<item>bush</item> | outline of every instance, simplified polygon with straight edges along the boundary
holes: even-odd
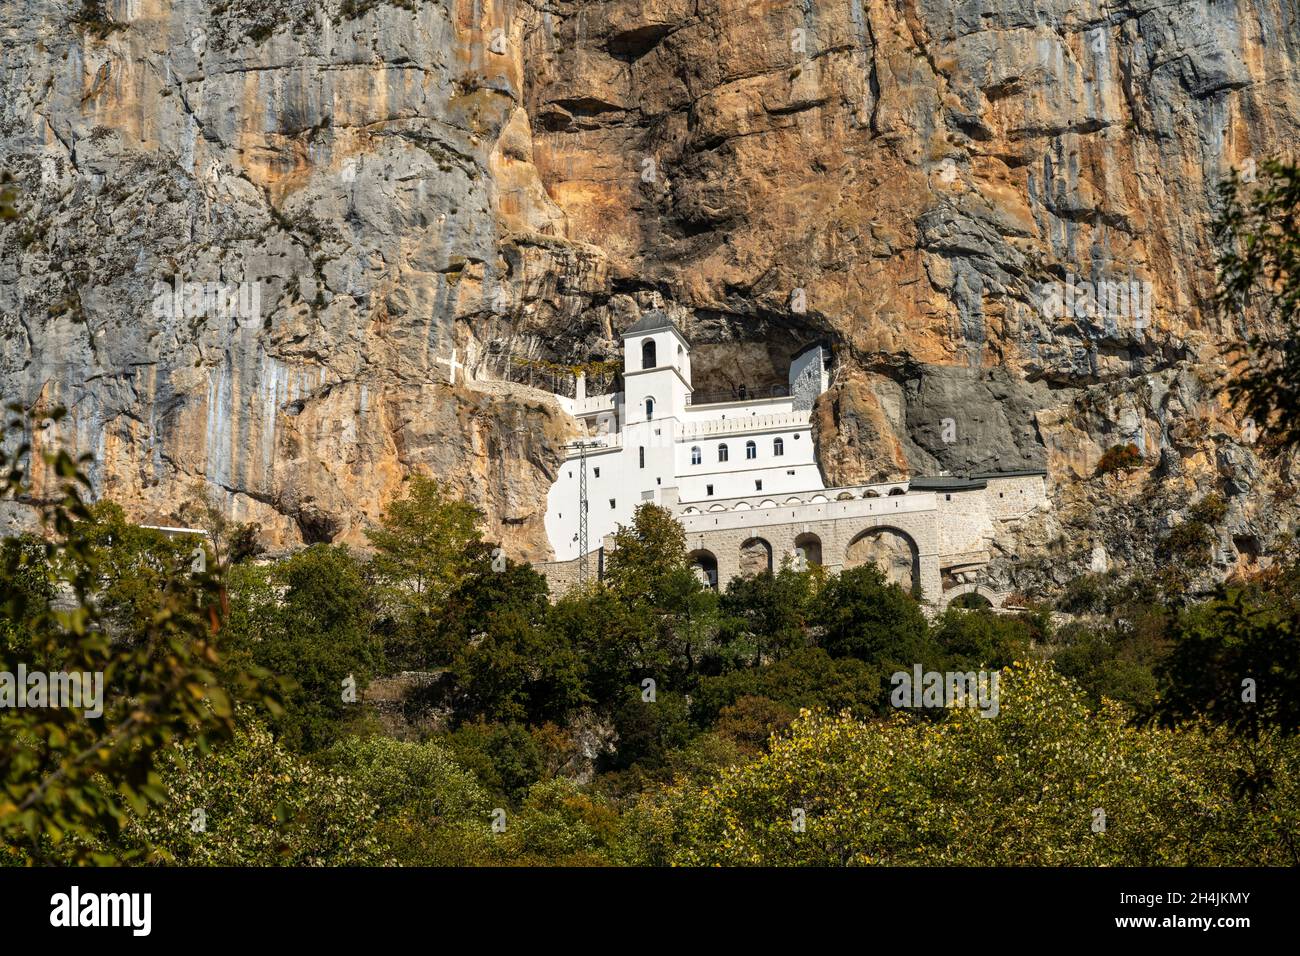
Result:
[[[1100,476],[1118,471],[1126,471],[1138,468],[1142,465],[1142,457],[1136,445],[1132,443],[1117,445],[1112,446],[1104,452],[1096,468],[1095,474]]]

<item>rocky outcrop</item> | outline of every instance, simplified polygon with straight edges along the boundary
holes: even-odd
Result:
[[[1115,567],[1151,556],[1127,527],[1168,497],[1176,522],[1194,497],[1215,489],[1230,502],[1220,534],[1231,560],[1263,556],[1294,519],[1293,469],[1219,399],[1224,348],[1241,333],[1213,312],[1212,198],[1222,176],[1300,141],[1300,17],[1293,1],[1015,0],[660,0],[479,4],[458,0],[15,0],[0,11],[0,157],[19,182],[21,216],[0,226],[0,384],[5,398],[72,409],[65,423],[36,435],[93,452],[95,486],[141,517],[168,516],[196,481],[220,495],[235,518],[260,521],[270,544],[362,540],[361,530],[412,470],[434,474],[484,510],[488,533],[521,557],[545,557],[544,498],[573,425],[544,392],[569,386],[564,367],[615,357],[619,332],[652,305],[665,307],[697,345],[697,387],[783,382],[790,354],[815,336],[835,345],[834,385],[814,413],[827,481],[857,482],[923,472],[1047,467],[1058,508],[1040,527],[1008,541],[996,575],[1028,575],[1014,560],[1063,536],[1068,546],[1026,588],[1087,568],[1099,542]],[[1103,450],[1121,441],[1138,443],[1146,466],[1125,486],[1093,475]]]

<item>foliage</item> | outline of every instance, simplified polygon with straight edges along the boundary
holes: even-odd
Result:
[[[153,846],[152,860],[192,866],[303,866],[380,865],[392,860],[373,824],[376,802],[347,778],[324,770],[278,745],[269,732],[255,722],[244,721],[231,741],[205,753],[193,745],[179,748],[161,776],[167,797],[165,805],[129,825],[128,836],[144,847]]]
[[[824,649],[811,647],[801,649],[780,660],[761,667],[738,670],[722,675],[702,679],[692,702],[693,715],[704,727],[714,724],[726,709],[747,698],[769,701],[788,711],[796,713],[802,709],[825,708],[834,712],[848,711],[862,718],[885,712],[887,681],[879,668],[853,658],[832,658]]]
[[[371,627],[374,600],[359,563],[345,547],[319,544],[309,547],[270,567],[240,565],[230,573],[234,597],[229,642],[233,659],[249,662],[290,682],[283,688],[283,712],[272,716],[271,724],[280,739],[292,749],[310,751],[327,746],[343,732],[345,720],[356,713],[363,690],[381,665],[382,648]]]
[[[227,668],[218,682],[221,582],[211,573],[192,574],[188,559],[173,562],[164,551],[147,570],[152,593],[146,614],[132,614],[129,633],[114,641],[110,616],[97,600],[106,580],[135,596],[141,589],[120,578],[121,563],[96,540],[96,520],[80,494],[90,483],[66,451],[43,455],[50,481],[41,511],[45,537],[0,548],[0,633],[5,635],[0,671],[13,675],[21,662],[30,671],[102,675],[102,714],[85,707],[0,707],[0,843],[9,858],[35,863],[87,860],[103,864],[139,857],[146,847],[121,843],[122,828],[130,812],[141,814],[167,797],[156,767],[157,756],[175,742],[205,747],[233,732],[233,695],[263,695],[255,674]],[[26,465],[32,450],[23,420],[15,417],[0,434],[0,497],[27,495]],[[48,418],[57,423],[63,412],[56,409]],[[276,701],[268,695],[262,700],[273,709]]]
[[[1252,758],[1218,731],[1134,729],[1116,704],[1091,710],[1074,687],[1045,664],[1018,665],[1003,672],[999,716],[984,720],[972,709],[956,708],[939,724],[904,716],[867,724],[846,715],[806,714],[762,757],[704,784],[690,783],[643,799],[629,825],[637,835],[641,862],[695,865],[1179,865],[1212,863],[1296,863],[1278,829],[1295,827],[1297,790],[1291,776],[1300,759],[1296,738],[1268,737],[1265,757],[1278,783],[1249,800],[1233,799],[1233,777]],[[804,830],[795,826],[795,811],[803,811]]]
[[[1183,610],[1172,624],[1172,650],[1158,670],[1161,693],[1157,713],[1167,723],[1203,715],[1242,734],[1256,737],[1271,727],[1291,735],[1300,725],[1300,588],[1294,573],[1275,583],[1276,590],[1265,597],[1242,587],[1228,587],[1212,600]]]
[[[328,767],[353,781],[374,807],[375,836],[402,865],[465,865],[483,861],[488,834],[492,801],[471,773],[461,767],[445,747],[432,741],[418,744],[377,737],[344,737],[321,756]]]
[[[934,660],[935,647],[928,637],[926,622],[917,602],[896,584],[887,582],[881,570],[872,563],[847,570],[828,581],[819,596],[812,623],[820,629],[819,645],[834,657],[852,656],[867,662],[911,667],[913,663]]]
[[[1095,474],[1100,476],[1118,471],[1126,471],[1135,469],[1141,466],[1142,458],[1139,450],[1135,444],[1129,443],[1122,445],[1114,445],[1107,449],[1103,454],[1096,467]]]
[[[787,562],[775,575],[766,571],[757,575],[736,577],[731,580],[722,599],[719,641],[728,662],[737,663],[745,662],[757,666],[767,657],[777,659],[805,645],[812,610],[825,573],[818,570],[795,571]]]
[[[379,527],[366,529],[367,538],[376,551],[368,567],[383,600],[383,616],[389,619],[387,642],[389,662],[401,667],[416,668],[438,663],[441,649],[436,645],[437,626],[448,595],[469,572],[470,549],[480,543],[479,512],[466,502],[449,497],[435,480],[413,474],[405,498],[391,502],[382,515]]]
[[[1273,158],[1260,163],[1258,183],[1245,184],[1235,172],[1220,187],[1221,209],[1212,230],[1218,250],[1218,286],[1215,299],[1222,313],[1246,329],[1253,318],[1262,320],[1263,330],[1248,336],[1246,353],[1237,361],[1228,393],[1242,405],[1260,430],[1269,429],[1280,444],[1293,447],[1300,441],[1300,281],[1300,166]]]

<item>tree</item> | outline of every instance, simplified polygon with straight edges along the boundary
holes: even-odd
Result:
[[[321,756],[327,768],[342,775],[374,805],[373,836],[392,853],[399,864],[410,866],[470,865],[487,862],[492,836],[489,825],[493,801],[468,770],[459,765],[449,750],[439,742],[410,743],[377,736],[363,737],[349,736],[337,742]]]
[[[1254,320],[1264,327],[1247,338],[1247,352],[1235,362],[1234,377],[1227,390],[1230,396],[1239,401],[1260,431],[1271,430],[1278,443],[1289,448],[1300,442],[1300,310],[1300,166],[1270,158],[1259,165],[1259,181],[1251,186],[1234,173],[1220,187],[1221,210],[1212,229],[1218,249],[1219,282],[1215,299],[1222,313],[1246,328]]]
[[[13,680],[21,663],[29,673],[54,674],[65,690],[72,674],[82,675],[81,700],[65,699],[62,706],[0,707],[0,845],[11,857],[34,863],[130,860],[148,852],[144,844],[123,842],[121,829],[132,813],[142,814],[167,798],[156,764],[161,753],[179,742],[205,748],[233,732],[233,696],[255,696],[273,709],[276,701],[259,685],[257,673],[222,668],[217,643],[221,628],[220,583],[211,573],[193,573],[188,562],[161,561],[150,572],[152,614],[135,621],[130,640],[112,640],[110,623],[99,601],[105,570],[103,551],[84,534],[95,522],[80,493],[91,486],[80,468],[88,460],[59,451],[45,454],[45,464],[57,482],[40,513],[47,537],[0,548],[0,633],[7,637],[0,651],[0,672]],[[30,500],[25,466],[31,451],[23,419],[14,417],[0,431],[0,496]],[[34,690],[30,679],[26,689],[8,685],[11,693]],[[55,410],[46,417],[58,422],[63,411]]]
[[[712,637],[717,624],[717,598],[687,564],[684,530],[668,510],[652,504],[642,504],[635,510],[632,527],[620,526],[614,535],[614,548],[607,554],[605,579],[609,588],[633,614],[644,616],[649,623],[645,642],[638,645],[637,665],[644,673],[662,683],[673,681],[686,686],[697,668],[701,652]]]
[[[1272,728],[1291,735],[1300,727],[1300,570],[1294,569],[1272,582],[1273,592],[1265,596],[1253,588],[1234,586],[1223,589],[1214,599],[1183,609],[1172,625],[1172,649],[1159,667],[1160,695],[1154,711],[1164,723],[1175,723],[1203,715],[1245,736],[1256,737]]]
[[[605,579],[611,589],[626,602],[643,604],[661,610],[666,603],[665,598],[673,574],[686,568],[685,532],[669,511],[654,504],[646,503],[636,507],[631,527],[620,525],[613,536],[614,548],[607,553],[605,561]]]
[[[314,750],[328,745],[343,732],[346,719],[357,714],[362,692],[382,662],[382,648],[370,628],[375,601],[360,565],[346,547],[317,543],[268,568],[245,566],[232,575],[231,645],[238,660],[248,660],[289,682],[283,691],[283,711],[270,721],[284,744],[295,750]]]
[[[368,568],[378,585],[383,599],[379,628],[385,635],[386,652],[392,665],[416,669],[447,661],[432,644],[447,596],[468,573],[471,548],[480,544],[480,513],[466,502],[446,496],[437,481],[415,474],[409,478],[408,497],[389,503],[379,527],[366,529],[367,538],[376,550]]]
[[[834,657],[851,656],[870,663],[883,663],[910,668],[913,664],[935,659],[936,651],[928,636],[926,621],[917,602],[897,585],[887,582],[879,568],[872,563],[847,570],[829,580],[819,596],[813,622],[821,631],[819,644]]]
[[[270,733],[246,715],[232,740],[206,753],[191,745],[173,751],[161,774],[166,803],[128,824],[127,834],[152,861],[191,866],[336,866],[379,865],[394,862],[373,822],[377,812],[375,799],[354,781],[316,766],[277,744]]]
[[[819,584],[819,576],[814,570],[796,571],[787,562],[775,575],[767,571],[751,576],[738,576],[731,580],[721,601],[721,620],[719,643],[727,648],[728,656],[745,655],[753,666],[758,666],[767,655],[778,659],[804,645],[808,638],[809,620]]]
[[[689,783],[643,798],[627,824],[638,837],[640,862],[682,865],[1120,865],[1295,864],[1294,831],[1300,816],[1295,771],[1300,768],[1300,740],[1272,734],[1252,753],[1212,728],[1134,730],[1124,709],[1112,704],[1093,711],[1071,684],[1045,664],[1019,664],[1002,671],[999,716],[986,720],[974,709],[954,708],[937,724],[901,714],[887,721],[862,722],[847,715],[805,714],[762,757],[701,783]],[[1275,783],[1250,797],[1239,796],[1233,784],[1239,773],[1255,759],[1269,764]]]
[[[384,582],[405,588],[411,594],[434,603],[440,602],[466,573],[464,556],[467,548],[480,540],[479,523],[482,515],[468,503],[447,496],[435,480],[414,474],[409,480],[408,496],[390,503],[382,516],[380,527],[367,529],[365,533],[376,553],[372,560],[372,569]]]

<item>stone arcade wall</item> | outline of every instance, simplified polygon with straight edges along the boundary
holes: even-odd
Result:
[[[956,486],[949,490],[921,490],[889,495],[905,486],[900,483],[851,487],[766,498],[761,495],[707,502],[678,503],[675,488],[663,491],[663,505],[672,511],[684,527],[688,552],[697,555],[707,552],[716,562],[718,588],[723,589],[741,570],[741,554],[746,544],[758,539],[768,544],[772,569],[796,555],[796,540],[803,535],[815,535],[821,547],[821,564],[832,572],[846,567],[850,545],[865,535],[886,531],[905,536],[914,549],[914,575],[924,601],[941,608],[957,595],[977,589],[973,582],[989,559],[987,542],[995,534],[995,522],[1020,518],[1047,501],[1043,474],[980,478],[965,488]],[[577,580],[577,561],[538,565],[550,582],[553,593],[563,593]],[[959,568],[964,581],[945,592],[944,573]],[[597,555],[592,554],[592,568],[597,566]]]

